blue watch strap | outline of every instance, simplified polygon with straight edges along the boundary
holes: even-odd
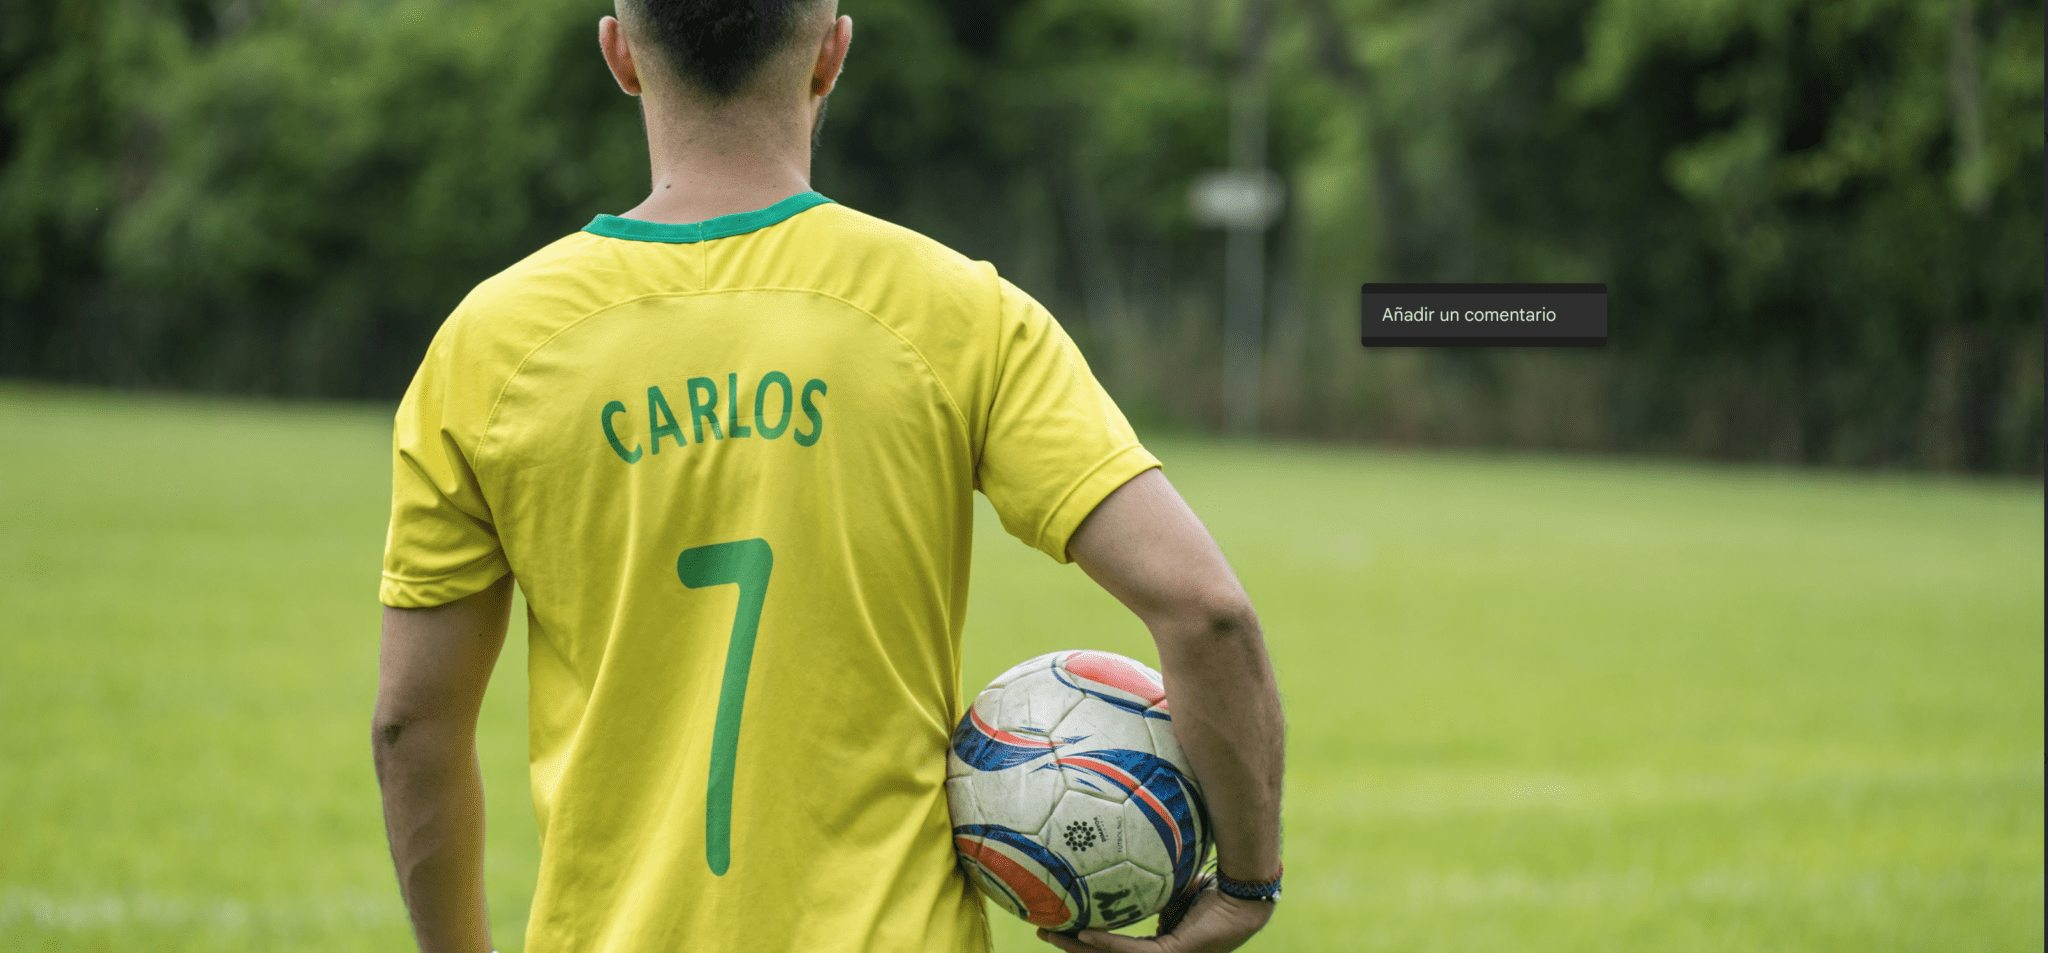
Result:
[[[1269,880],[1261,881],[1244,881],[1236,880],[1225,875],[1218,869],[1216,873],[1216,886],[1221,892],[1239,899],[1249,901],[1272,902],[1279,898],[1281,891],[1281,883],[1284,870],[1284,864],[1282,870]]]

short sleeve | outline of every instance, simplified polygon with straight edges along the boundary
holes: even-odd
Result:
[[[438,606],[484,590],[510,570],[475,471],[475,455],[493,396],[487,383],[475,379],[474,369],[459,359],[448,326],[430,347],[396,414],[394,427],[392,512],[383,563],[380,602],[401,609]]]
[[[1002,280],[995,380],[976,471],[977,485],[993,504],[1008,532],[1065,564],[1068,541],[1085,517],[1111,492],[1144,471],[1161,465],[1142,447],[1126,418],[1091,373],[1078,349],[1046,309],[1008,282]]]

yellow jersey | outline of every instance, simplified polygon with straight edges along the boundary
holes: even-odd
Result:
[[[513,573],[529,604],[531,786],[543,847],[526,948],[551,951],[970,951],[989,945],[980,901],[955,865],[943,782],[948,734],[963,706],[958,680],[975,489],[989,497],[1008,531],[1063,563],[1073,529],[1114,488],[1156,464],[1051,315],[993,271],[921,236],[804,192],[763,210],[684,225],[603,216],[476,287],[438,331],[396,415],[393,506],[380,599],[396,608],[443,605]]]

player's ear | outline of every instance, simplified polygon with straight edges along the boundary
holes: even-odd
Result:
[[[619,21],[613,15],[600,18],[599,35],[601,50],[611,72],[621,89],[628,95],[637,96],[641,94],[642,89],[637,67]]]
[[[842,15],[837,17],[820,44],[811,79],[810,90],[812,97],[822,97],[827,95],[832,91],[843,65],[852,38],[852,20],[850,16]]]

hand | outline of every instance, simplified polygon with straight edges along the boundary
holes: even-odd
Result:
[[[1036,933],[1039,938],[1068,953],[1226,953],[1239,947],[1266,924],[1272,915],[1275,903],[1238,900],[1207,885],[1199,894],[1192,908],[1181,922],[1162,935],[1150,938],[1130,937],[1099,930],[1083,930],[1074,938],[1041,929]]]

